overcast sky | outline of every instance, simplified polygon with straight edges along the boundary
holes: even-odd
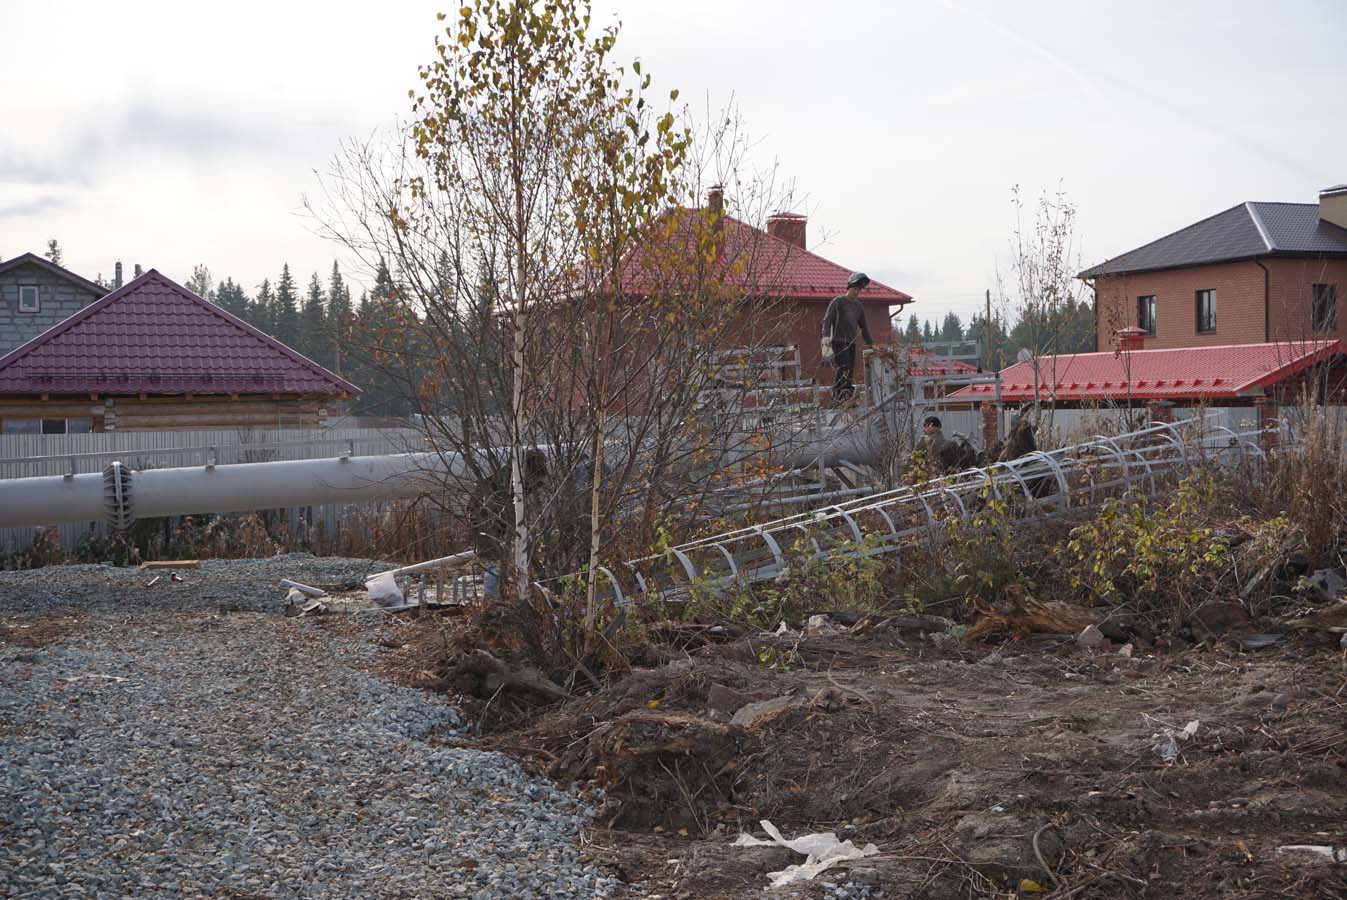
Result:
[[[1095,263],[1245,200],[1315,201],[1317,189],[1347,180],[1347,4],[1337,0],[1088,3],[1039,0],[940,0],[818,3],[787,0],[595,0],[599,22],[622,19],[621,58],[639,57],[660,87],[718,106],[733,98],[757,142],[754,163],[792,178],[809,221],[810,249],[914,295],[921,316],[938,318],[951,308],[967,319],[1007,258],[1012,184],[1034,194],[1061,186],[1077,204],[1084,265]],[[69,4],[5,0],[6,36],[0,72],[0,258],[43,250],[49,236],[61,240],[67,266],[86,277],[109,276],[117,258],[185,281],[198,262],[253,289],[288,261],[302,287],[315,269],[325,276],[340,249],[316,236],[300,205],[344,137],[364,135],[406,114],[418,64],[431,59],[438,5],[419,2],[286,2]]]

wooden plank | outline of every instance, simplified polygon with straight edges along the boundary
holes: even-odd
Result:
[[[200,560],[172,560],[150,561],[142,563],[140,567],[140,571],[149,571],[171,569],[198,569],[200,566]]]

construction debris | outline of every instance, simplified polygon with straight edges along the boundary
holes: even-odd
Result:
[[[1332,606],[1301,616],[1292,618],[1283,622],[1286,628],[1301,630],[1321,630],[1340,634],[1347,633],[1347,600],[1341,600]]]
[[[1174,763],[1180,754],[1180,743],[1191,739],[1196,733],[1200,725],[1199,720],[1190,720],[1181,731],[1167,728],[1151,737],[1160,739],[1150,748],[1167,763]]]
[[[280,586],[297,591],[307,597],[316,598],[326,596],[328,592],[323,589],[307,585],[287,579],[280,579]]]
[[[1090,649],[1095,649],[1104,643],[1107,639],[1096,625],[1090,624],[1079,633],[1076,637],[1076,641],[1081,645]]]
[[[191,560],[169,560],[149,561],[142,563],[139,567],[141,571],[148,571],[168,569],[196,569],[200,568],[200,560],[193,559]]]
[[[759,702],[749,703],[737,710],[731,720],[731,724],[750,729],[764,725],[795,709],[821,707],[826,710],[839,709],[843,701],[841,692],[831,687],[810,695],[787,695]]]
[[[476,551],[469,550],[448,556],[381,572],[366,580],[365,586],[371,598],[380,603],[390,606],[401,604],[406,599],[396,580],[398,576],[408,575],[435,569],[459,568],[476,560]]]
[[[787,841],[771,821],[763,819],[759,823],[771,840],[763,840],[742,832],[732,846],[741,847],[782,846],[807,857],[803,864],[789,866],[783,870],[767,873],[771,889],[803,881],[811,881],[820,873],[840,863],[878,855],[879,849],[872,843],[859,849],[851,840],[839,841],[835,832],[809,834]]]
[[[1276,852],[1280,855],[1291,857],[1291,861],[1306,864],[1347,864],[1347,847],[1335,847],[1324,845],[1285,845],[1277,848]]]

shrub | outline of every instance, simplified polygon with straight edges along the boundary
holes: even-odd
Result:
[[[1171,627],[1177,627],[1215,588],[1229,561],[1228,539],[1218,535],[1209,523],[1215,496],[1214,481],[1210,475],[1198,474],[1183,480],[1167,504],[1130,491],[1124,496],[1106,501],[1095,516],[1072,529],[1069,540],[1058,548],[1057,559],[1065,566],[1071,587],[1084,592],[1089,603],[1110,605],[1128,603],[1138,612],[1153,613],[1166,618]]]

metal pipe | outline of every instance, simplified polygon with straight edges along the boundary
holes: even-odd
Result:
[[[432,490],[446,478],[466,474],[458,454],[416,453],[378,456],[300,460],[131,471],[129,482],[119,480],[124,495],[110,498],[105,493],[106,474],[37,477],[0,480],[0,528],[113,519],[118,512],[127,518],[247,511],[258,509],[416,497]]]
[[[135,470],[113,462],[107,472],[0,480],[0,528],[104,520],[120,528],[136,518],[245,511],[333,503],[348,503],[416,497],[438,488],[446,479],[467,474],[459,454],[425,452],[401,454],[233,464]],[[863,463],[874,459],[877,445],[870,427],[847,426],[820,429],[791,441],[784,458],[799,468],[833,464],[843,459]],[[108,472],[118,473],[111,481]]]

